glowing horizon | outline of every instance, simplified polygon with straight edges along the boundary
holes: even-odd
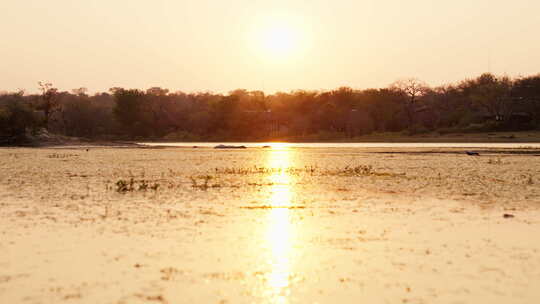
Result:
[[[223,2],[203,0],[113,2],[102,0],[87,2],[59,0],[53,2],[29,1],[6,1],[0,5],[3,12],[0,31],[5,42],[0,54],[1,90],[14,91],[20,88],[30,92],[36,92],[38,80],[51,82],[62,91],[86,86],[91,93],[107,91],[110,87],[145,88],[156,86],[184,92],[208,91],[224,93],[240,88],[270,92],[300,90],[326,90],[345,86],[360,89],[385,87],[399,78],[415,77],[435,86],[478,76],[485,72],[513,76],[537,74],[540,70],[540,41],[529,34],[534,28],[540,28],[540,19],[535,14],[540,8],[540,1],[518,0],[511,3],[500,0],[437,2],[429,0],[397,1],[325,1],[277,0],[272,2],[240,0]]]

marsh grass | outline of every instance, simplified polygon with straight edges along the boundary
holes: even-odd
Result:
[[[532,175],[530,174],[529,174],[525,176],[526,182],[524,182],[528,185],[532,185],[534,184],[534,180]]]
[[[264,167],[254,166],[252,167],[243,167],[239,168],[231,167],[215,168],[214,171],[217,174],[247,175],[260,174],[265,175],[269,175],[280,174],[285,173],[291,175],[298,175],[302,173],[307,173],[314,174],[319,168],[312,166],[305,166],[304,168],[286,167]]]
[[[135,180],[133,177],[128,180],[120,179],[115,184],[116,188],[116,192],[124,194],[124,193],[137,191],[141,192],[145,192],[149,190],[156,191],[159,189],[160,185],[159,183],[155,182],[151,184],[148,180]]]
[[[260,206],[241,206],[240,209],[248,209],[252,210],[259,209],[288,209],[292,210],[297,209],[305,209],[308,207],[304,206],[275,206],[267,205],[264,205]]]
[[[61,159],[74,157],[78,157],[80,155],[76,154],[60,153],[52,153],[47,155],[47,158],[56,159]]]
[[[494,160],[493,159],[489,159],[488,162],[488,164],[498,165],[502,165],[503,163],[501,159],[502,158],[498,158]]]
[[[376,172],[373,171],[373,167],[370,165],[359,165],[353,167],[347,166],[341,170],[337,170],[338,176],[339,174],[346,175],[350,175],[354,176],[361,175],[374,175]]]
[[[210,175],[202,175],[198,176],[190,176],[191,184],[192,188],[200,189],[201,190],[205,191],[209,189],[210,188],[220,188],[221,184],[218,183],[210,184],[210,181],[215,178],[214,177]]]
[[[351,177],[358,176],[356,177],[365,176],[379,176],[394,177],[405,176],[405,173],[401,173],[381,172],[374,169],[372,165],[359,165],[351,166],[349,165],[343,168],[320,168],[316,166],[306,166],[302,168],[290,167],[261,167],[257,166],[237,168],[232,167],[216,168],[213,171],[217,174],[246,175],[267,175],[284,174],[297,176],[299,175],[306,174],[312,176],[346,176]]]
[[[405,173],[382,172],[374,169],[372,165],[349,165],[342,168],[320,168],[316,166],[292,167],[265,167],[261,166],[239,167],[217,167],[212,169],[207,173],[196,175],[187,176],[188,182],[181,181],[186,177],[180,172],[176,172],[172,170],[160,173],[161,179],[155,180],[150,180],[145,177],[145,171],[136,177],[130,170],[127,178],[121,178],[112,183],[108,180],[106,184],[106,189],[122,194],[139,192],[143,193],[160,189],[171,189],[181,187],[187,184],[194,189],[205,191],[211,189],[224,188],[228,187],[233,188],[238,188],[244,186],[254,186],[259,187],[276,185],[276,182],[269,182],[262,179],[269,176],[285,174],[291,176],[299,177],[306,176],[323,177],[328,176],[351,177],[405,177]],[[249,176],[253,176],[261,179],[242,184],[224,182],[219,178],[224,175]]]

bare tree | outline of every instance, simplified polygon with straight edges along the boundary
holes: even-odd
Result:
[[[417,103],[421,97],[425,95],[425,94],[429,89],[428,85],[424,82],[416,78],[409,78],[396,81],[390,87],[391,89],[404,95],[405,98],[404,109],[407,116],[409,126],[412,126],[414,123],[414,113],[417,106]]]

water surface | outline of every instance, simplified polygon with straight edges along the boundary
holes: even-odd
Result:
[[[162,148],[158,149],[73,148],[69,149],[0,149],[0,229],[3,233],[0,250],[0,303],[385,303],[537,303],[540,298],[540,244],[534,241],[540,232],[540,165],[536,156],[528,155],[482,153],[481,157],[470,157],[463,153],[366,153],[366,144],[320,144],[238,143],[252,148],[241,151],[212,149],[214,143],[182,143],[186,147],[206,145],[203,149]],[[130,191],[118,191],[118,182],[132,180],[135,185]],[[157,190],[148,189],[155,184],[160,184]],[[324,149],[320,145],[340,145]]]
[[[241,146],[245,146],[249,148],[259,148],[267,146],[274,147],[305,148],[515,148],[540,148],[540,143],[379,143],[381,142],[373,143],[301,143],[251,142],[234,142],[230,143],[225,143],[226,145]],[[220,144],[215,142],[142,142],[143,145],[158,147],[191,147],[212,148]]]

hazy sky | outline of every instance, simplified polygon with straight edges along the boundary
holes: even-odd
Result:
[[[268,92],[296,89],[328,89],[346,85],[355,88],[384,87],[399,78],[417,77],[433,85],[452,82],[481,74],[486,71],[513,76],[540,73],[540,1],[536,0],[405,0],[263,0],[0,0],[0,90],[14,90],[20,87],[34,92],[38,81],[46,80],[63,90],[84,86],[92,92],[105,90],[114,86],[137,88],[160,86],[174,90],[227,92],[235,88],[262,89]]]

